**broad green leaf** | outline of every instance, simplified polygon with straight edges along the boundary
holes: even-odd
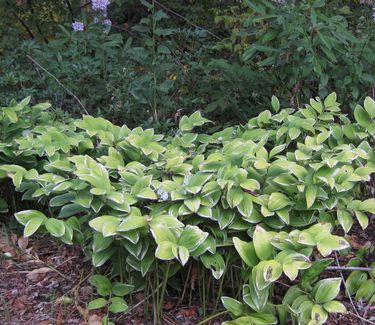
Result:
[[[347,311],[346,307],[340,302],[338,301],[333,300],[324,304],[323,306],[326,311],[330,313],[338,313],[345,314]]]
[[[65,233],[65,225],[64,221],[53,218],[48,218],[45,223],[45,226],[48,232],[50,232],[51,235],[55,237],[62,237]]]
[[[233,315],[237,317],[241,316],[243,312],[244,307],[242,303],[230,297],[222,296],[221,299],[222,302],[224,307]]]
[[[371,125],[372,121],[370,116],[361,106],[357,105],[355,108],[354,113],[355,118],[359,125],[365,128],[369,127]]]
[[[121,313],[125,312],[129,309],[123,298],[117,297],[112,297],[110,300],[109,308],[108,308],[110,312],[115,313]]]
[[[238,210],[245,219],[249,219],[252,214],[253,210],[253,202],[252,197],[251,195],[247,193],[243,193],[243,197],[241,202],[237,207]]]
[[[234,245],[236,250],[240,256],[243,261],[249,266],[252,267],[256,266],[259,262],[259,260],[256,254],[253,242],[247,242],[243,241],[236,237],[234,237],[233,240]]]
[[[44,216],[39,215],[31,218],[26,224],[24,230],[24,237],[28,237],[35,233],[39,228],[45,222],[47,218]]]
[[[270,234],[261,227],[257,225],[254,232],[253,238],[253,242],[256,254],[260,260],[267,260],[271,258],[272,258],[273,252],[273,247],[271,244],[271,238]]]
[[[133,230],[147,226],[147,222],[145,216],[130,215],[126,217],[125,217],[119,225],[118,224],[117,231],[122,231],[124,232]]]
[[[372,120],[373,119],[375,118],[375,100],[368,96],[365,99],[364,103],[364,107],[366,111]]]
[[[337,217],[339,222],[343,228],[346,234],[347,233],[348,233],[351,228],[353,224],[353,220],[352,216],[349,211],[338,209],[337,212]]]
[[[272,107],[275,112],[278,112],[280,108],[280,104],[278,99],[277,97],[273,95],[271,99],[271,103]]]
[[[341,280],[341,278],[328,278],[330,279],[326,279],[319,281],[316,285],[315,283],[314,290],[315,293],[314,298],[316,303],[325,303],[334,299],[338,294],[340,290]]]
[[[17,213],[15,213],[15,217],[19,223],[20,223],[25,226],[28,222],[31,219],[36,217],[39,218],[45,219],[47,218],[42,212],[35,210],[25,210]]]
[[[178,257],[177,246],[177,245],[171,242],[165,241],[159,243],[156,250],[155,255],[158,259],[165,260],[171,260]]]
[[[102,296],[107,296],[111,294],[112,290],[112,285],[109,279],[105,276],[97,274],[98,275],[94,275],[89,278],[89,283],[95,287],[96,287],[98,293]]]
[[[308,185],[306,188],[306,198],[307,208],[309,208],[314,204],[318,190],[318,187],[315,185]]]
[[[101,308],[107,305],[107,300],[103,298],[98,298],[89,302],[88,307],[86,307],[90,310],[93,310]]]
[[[271,194],[268,201],[268,209],[271,211],[275,211],[280,210],[286,207],[287,206],[292,205],[292,202],[285,194],[281,193],[275,192]]]

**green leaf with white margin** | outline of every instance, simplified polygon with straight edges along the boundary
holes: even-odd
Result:
[[[280,103],[278,99],[274,94],[271,98],[271,105],[274,111],[275,112],[277,113],[279,111],[280,107]]]
[[[289,206],[293,204],[292,202],[285,194],[277,192],[275,192],[271,194],[268,201],[268,209],[271,211],[275,211],[280,210],[287,206]]]
[[[191,131],[194,127],[199,126],[201,126],[206,123],[211,121],[207,119],[202,117],[200,111],[197,111],[190,116],[189,117],[185,116],[182,117],[179,124],[179,128],[182,132]]]
[[[323,307],[327,312],[332,313],[339,313],[343,314],[347,313],[347,309],[346,308],[341,302],[334,300],[333,300],[324,304]]]
[[[282,273],[282,265],[278,262],[275,260],[270,260],[268,261],[261,261],[262,265],[263,279],[268,283],[276,281],[281,275]]]
[[[246,180],[241,182],[240,185],[240,187],[246,190],[256,190],[260,189],[260,185],[259,182],[253,179],[246,179]]]
[[[208,236],[208,232],[203,232],[201,229],[196,226],[187,225],[183,230],[178,240],[178,246],[182,246],[186,247],[189,251],[190,252],[194,251],[197,247],[203,243]]]
[[[157,244],[167,241],[167,242],[171,242],[177,245],[178,236],[177,235],[177,234],[181,233],[166,227],[166,226],[161,224],[162,225],[156,225],[151,227],[151,232]]]
[[[57,237],[62,237],[65,233],[65,225],[64,221],[53,218],[49,218],[45,223],[45,226],[47,230],[52,236]]]
[[[201,191],[201,190],[203,186],[212,176],[212,174],[197,172],[197,173],[191,176],[186,177],[185,180],[187,183],[185,187],[187,192],[194,194],[196,194]]]
[[[241,189],[237,188],[230,188],[232,189],[228,190],[226,197],[228,203],[231,208],[237,207],[242,201],[243,199],[243,192]]]
[[[156,257],[162,260],[171,260],[178,257],[177,245],[175,243],[167,241],[163,241],[158,244],[155,254]]]
[[[261,227],[257,225],[254,232],[253,238],[253,242],[256,254],[259,258],[261,260],[267,260],[271,258],[272,258],[274,250],[272,245],[271,244],[271,237],[269,233]]]
[[[118,218],[113,216],[107,215],[103,215],[105,216],[102,216],[95,218],[89,222],[89,225],[95,230],[99,232],[102,232],[105,224],[108,223],[120,224],[121,220],[121,219]]]
[[[326,321],[328,317],[328,313],[325,311],[321,305],[315,304],[312,308],[311,314],[311,318],[314,322],[313,321],[312,325],[317,325],[324,324]]]
[[[203,264],[206,268],[211,270],[213,277],[218,280],[224,274],[225,268],[225,263],[223,258],[217,251],[215,254],[205,253],[206,254],[200,256],[200,258]]]
[[[359,223],[363,230],[366,229],[369,223],[369,220],[366,214],[360,211],[354,210],[354,212]]]
[[[35,233],[39,228],[47,219],[44,215],[39,215],[31,218],[26,224],[24,229],[24,233],[23,235],[24,237],[28,237]]]
[[[365,99],[364,103],[364,107],[366,111],[372,120],[373,119],[375,118],[375,100],[368,96]]]
[[[368,301],[375,293],[375,282],[372,278],[367,280],[363,283],[361,285],[356,293],[355,298],[357,300],[361,300]]]
[[[184,200],[184,204],[186,205],[191,212],[196,213],[198,210],[200,206],[201,202],[201,198],[199,196],[195,196],[195,197],[188,199]]]
[[[324,101],[324,106],[327,107],[331,107],[335,105],[336,104],[337,96],[335,92],[333,92],[327,96]]]
[[[236,250],[240,256],[243,261],[249,266],[252,267],[256,266],[259,262],[259,260],[256,254],[253,242],[247,242],[243,241],[237,237],[234,237],[233,240],[234,245]]]
[[[122,221],[117,228],[117,231],[121,231],[124,232],[133,230],[141,228],[147,226],[146,216],[130,215],[122,219]]]
[[[233,315],[236,317],[238,317],[242,315],[244,308],[244,304],[230,297],[222,296],[221,299],[222,302],[224,307]]]
[[[372,122],[372,120],[369,114],[359,105],[358,104],[355,108],[354,113],[355,118],[358,124],[363,127],[366,128],[370,126]]]
[[[337,217],[340,224],[343,228],[346,234],[347,233],[348,233],[351,228],[353,224],[353,219],[351,213],[346,210],[337,209]]]
[[[29,220],[36,217],[43,218],[47,218],[42,212],[35,210],[25,210],[14,214],[17,221],[21,224],[25,226]]]
[[[186,247],[182,246],[178,246],[178,252],[179,260],[181,263],[183,267],[187,262],[190,256],[189,251]]]
[[[316,283],[313,289],[315,303],[325,303],[329,301],[332,301],[338,294],[340,290],[341,280],[341,278],[330,278],[326,279],[323,279]]]
[[[247,193],[243,193],[243,198],[241,202],[237,207],[237,209],[245,219],[251,218],[250,217],[253,211],[253,202],[252,197],[251,195]]]
[[[319,188],[315,185],[307,185],[306,188],[306,200],[307,208],[310,208],[314,203],[317,195],[318,189]]]
[[[317,247],[318,251],[325,257],[326,257],[332,253],[332,251],[337,250],[337,251],[345,249],[351,246],[349,244],[344,238],[334,235],[326,234],[322,233],[322,234],[316,237]]]

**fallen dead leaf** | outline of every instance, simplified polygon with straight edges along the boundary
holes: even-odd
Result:
[[[98,316],[100,315],[94,314],[90,316],[88,322],[89,325],[102,325],[102,317]]]
[[[14,233],[12,233],[10,237],[13,244],[16,245],[17,241],[17,237],[18,238],[16,234]]]
[[[163,309],[168,311],[169,310],[173,309],[175,305],[175,303],[169,300],[170,301],[168,301],[165,303],[164,304]]]
[[[85,321],[89,318],[89,316],[88,318],[89,313],[88,309],[82,307],[78,305],[76,307],[79,313]]]
[[[187,309],[183,309],[178,312],[178,314],[187,318],[197,317],[198,315],[197,310],[194,308],[189,308]]]
[[[33,281],[37,280],[40,281],[44,278],[45,274],[53,270],[49,269],[51,268],[45,267],[41,267],[43,268],[35,269],[31,271],[26,275],[29,280],[33,280]]]
[[[26,249],[29,243],[29,239],[26,237],[20,237],[17,242],[18,246],[22,249]]]

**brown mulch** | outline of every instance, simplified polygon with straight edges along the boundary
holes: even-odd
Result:
[[[0,229],[0,325],[101,325],[104,314],[102,310],[91,312],[87,311],[87,303],[96,296],[87,280],[91,273],[91,261],[84,262],[84,256],[80,247],[59,244],[56,240],[48,236],[36,239],[30,239],[19,237],[13,233],[9,236]],[[196,324],[202,320],[198,303],[194,300],[191,306],[177,304],[178,297],[168,297],[163,307],[163,325],[187,325]],[[133,296],[133,305],[137,306],[129,315],[125,314],[115,318],[115,324],[120,325],[147,325],[153,323],[145,319],[143,302],[144,298],[143,293],[138,293]],[[221,321],[211,322],[211,325],[219,325]],[[152,315],[152,309],[150,305],[150,318]]]

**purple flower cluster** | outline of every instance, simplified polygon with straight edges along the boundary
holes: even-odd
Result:
[[[94,23],[98,23],[101,22],[103,26],[105,26],[110,27],[112,24],[111,20],[107,18],[107,9],[110,3],[110,0],[92,0],[92,9],[99,14],[99,17],[95,17],[94,19]]]
[[[83,23],[79,21],[76,21],[72,23],[72,29],[77,32],[80,31],[84,31],[84,25]]]
[[[112,21],[109,19],[104,19],[102,22],[103,25],[107,26],[111,26],[112,25]]]
[[[104,13],[108,12],[107,11],[107,7],[109,6],[110,2],[109,0],[92,0],[92,8],[94,11],[98,11]]]
[[[274,0],[272,1],[278,4],[285,4],[286,2],[286,0]]]

